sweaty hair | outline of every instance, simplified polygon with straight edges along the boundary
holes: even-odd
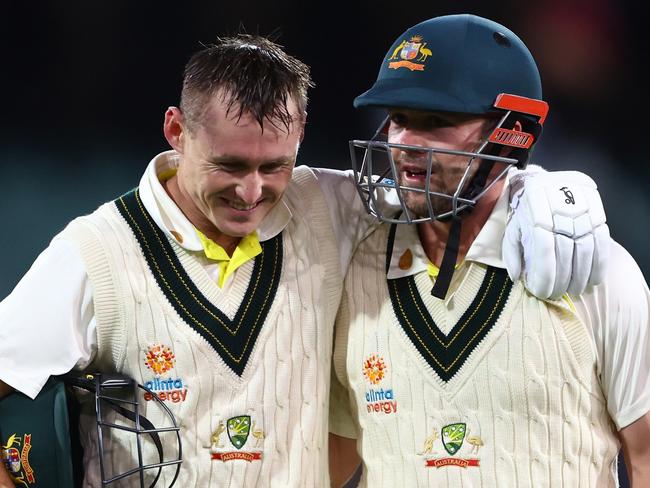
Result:
[[[288,108],[288,101],[291,97],[297,104],[301,118],[306,109],[308,88],[313,86],[310,76],[310,70],[307,65],[284,52],[281,46],[264,37],[239,33],[236,37],[218,38],[215,44],[209,45],[194,54],[185,66],[180,108],[190,131],[199,124],[211,98],[219,91],[224,96],[228,115],[234,108],[237,120],[245,114],[249,114],[262,126],[265,119],[271,121],[278,120],[289,132],[289,127],[292,122],[292,116]]]

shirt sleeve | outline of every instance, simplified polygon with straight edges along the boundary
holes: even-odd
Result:
[[[0,380],[32,398],[36,396],[51,375],[63,374],[74,368],[83,369],[93,360],[97,347],[97,341],[92,292],[91,286],[80,254],[74,243],[61,239],[55,239],[39,256],[12,292],[0,304]]]
[[[597,371],[607,403],[608,410],[614,422],[619,430],[629,425],[650,411],[650,292],[641,272],[635,261],[623,247],[613,241],[607,277],[603,283],[579,297],[573,299],[578,313],[588,325],[595,343],[597,359]]]
[[[358,244],[375,230],[380,223],[377,218],[367,212],[357,191],[352,170],[345,171],[321,168],[312,168],[325,197],[329,210],[333,228],[339,247],[341,262],[341,270],[344,276]],[[393,192],[386,190],[378,189],[377,202],[385,213],[398,208]]]

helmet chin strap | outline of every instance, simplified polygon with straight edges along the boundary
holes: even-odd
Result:
[[[442,299],[446,297],[454,271],[459,251],[462,220],[459,214],[463,212],[468,213],[475,207],[470,206],[445,218],[438,219],[442,222],[452,220],[449,235],[438,276],[431,292],[433,296]],[[494,161],[483,159],[476,173],[470,182],[468,189],[460,197],[472,200],[486,187],[488,177],[494,165]],[[521,120],[509,112],[506,119],[501,122],[500,127],[512,128],[518,120],[526,124],[526,128],[535,142],[539,136],[542,128],[541,122],[527,123],[526,119]],[[530,148],[514,148],[509,155],[519,161],[518,167],[522,168],[526,166],[530,153]],[[504,145],[492,143],[485,148],[483,154],[494,156],[499,154]]]
[[[453,275],[459,251],[462,222],[461,212],[468,213],[475,207],[471,206],[440,220],[442,222],[451,220],[451,225],[447,242],[437,278],[431,292],[434,297],[444,300],[447,294]],[[477,195],[485,188],[488,176],[494,165],[494,160],[482,160],[476,173],[470,182],[469,187],[461,196],[463,198],[472,199]],[[498,146],[493,146],[485,153],[489,153],[498,151]]]

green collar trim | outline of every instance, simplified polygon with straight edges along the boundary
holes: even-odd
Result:
[[[394,279],[387,279],[389,292],[394,312],[403,330],[420,354],[443,382],[449,382],[496,323],[505,306],[513,285],[505,269],[489,266],[482,283],[470,306],[447,335],[443,334],[429,313],[420,295],[413,275]],[[389,235],[387,255],[392,254],[392,243]]]
[[[150,270],[164,295],[183,321],[201,335],[214,349],[229,368],[239,376],[243,373],[256,340],[265,321],[278,289],[282,267],[283,247],[282,234],[261,243],[263,252],[255,258],[254,268],[248,287],[233,321],[207,299],[190,278],[177,256],[168,238],[154,222],[142,203],[137,188],[115,200],[118,210],[132,230]]]

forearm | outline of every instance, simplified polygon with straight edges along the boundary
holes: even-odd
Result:
[[[356,449],[356,440],[343,437],[333,434],[329,434],[329,461],[331,484],[332,488],[341,488],[354,474],[361,461]]]
[[[650,413],[648,413],[628,426],[619,431],[619,435],[622,444],[622,448],[631,488],[643,488],[650,487]]]
[[[650,486],[650,460],[644,463],[638,462],[631,460],[627,454],[626,450],[623,450],[628,479],[630,482],[630,488],[644,488]]]

